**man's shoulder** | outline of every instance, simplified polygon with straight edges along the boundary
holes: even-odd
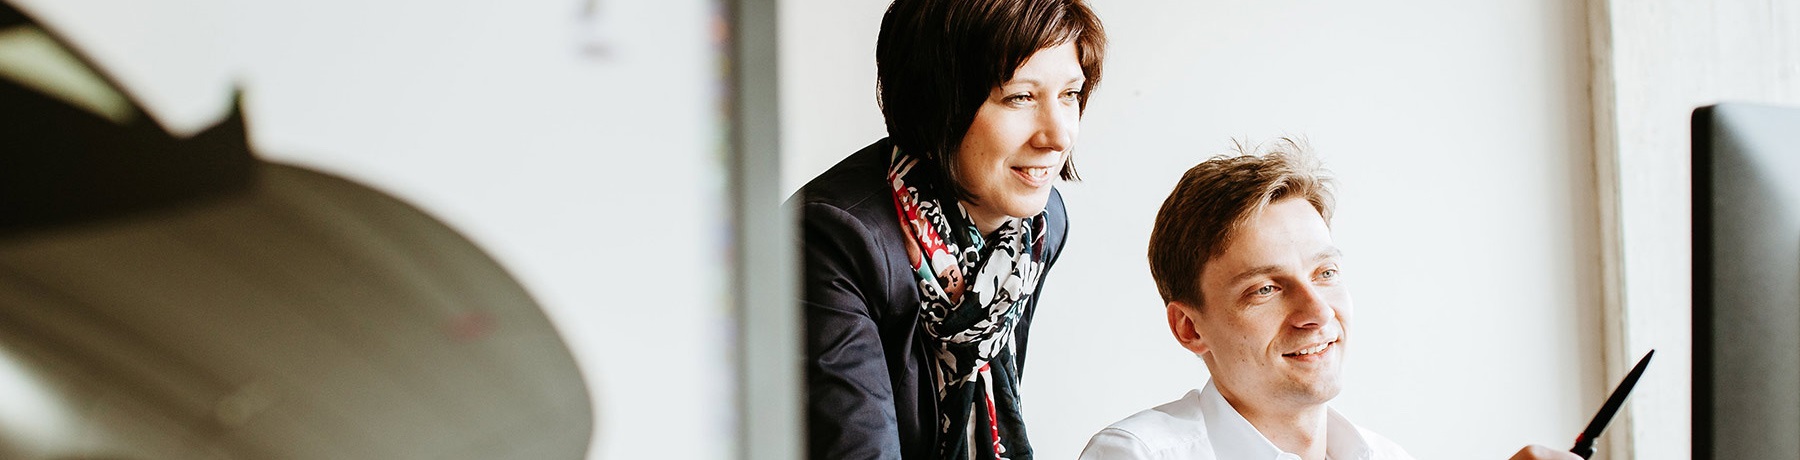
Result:
[[[1389,439],[1373,431],[1357,425],[1357,430],[1373,454],[1372,460],[1414,460],[1412,456],[1403,448]]]
[[[1081,455],[1081,460],[1160,459],[1213,459],[1213,450],[1205,428],[1205,421],[1199,402],[1200,395],[1197,390],[1188,392],[1183,398],[1142,411],[1114,423],[1093,436]]]
[[[1204,433],[1205,419],[1201,411],[1199,390],[1188,391],[1182,398],[1137,413],[1108,426],[1135,433],[1150,434],[1161,434],[1167,432],[1171,434],[1193,432]]]

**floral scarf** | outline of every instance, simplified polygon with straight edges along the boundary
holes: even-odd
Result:
[[[952,202],[954,212],[946,213],[932,186],[943,178],[929,164],[895,149],[888,174],[901,226],[909,241],[908,251],[923,299],[918,318],[927,338],[929,365],[937,398],[938,458],[964,460],[972,449],[980,459],[1029,460],[1032,456],[1018,404],[1018,366],[1014,353],[1015,328],[1043,273],[1044,214],[1028,218],[1009,218],[988,240],[973,224],[960,202]],[[968,431],[974,423],[974,439],[989,439],[993,445],[970,449]]]

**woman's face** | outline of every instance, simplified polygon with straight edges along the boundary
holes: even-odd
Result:
[[[1077,136],[1081,108],[1079,98],[1085,79],[1072,41],[1054,47],[1038,50],[1015,71],[1012,79],[995,88],[979,110],[961,143],[955,163],[963,184],[976,198],[963,204],[982,233],[992,232],[1008,217],[1028,217],[1043,212],[1053,183],[1057,181]]]

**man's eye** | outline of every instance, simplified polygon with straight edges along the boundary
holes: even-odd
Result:
[[[1321,272],[1320,277],[1321,279],[1325,279],[1327,280],[1336,278],[1338,275],[1338,269],[1329,269]]]
[[[1264,296],[1272,294],[1275,290],[1275,285],[1265,285],[1255,291],[1255,295]]]

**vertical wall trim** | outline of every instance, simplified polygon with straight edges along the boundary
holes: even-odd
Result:
[[[727,0],[731,33],[729,62],[730,76],[731,202],[734,225],[732,281],[738,324],[738,457],[747,460],[788,460],[802,458],[801,322],[797,300],[793,213],[782,205],[780,182],[778,20],[776,0]]]
[[[1604,399],[1614,383],[1620,381],[1628,370],[1627,310],[1624,305],[1625,268],[1621,208],[1621,190],[1616,67],[1614,57],[1612,0],[1589,0],[1587,6],[1592,136],[1596,192],[1595,209],[1599,222],[1601,284],[1601,319],[1603,338],[1601,361],[1604,371],[1603,387],[1583,391],[1597,391]],[[1601,440],[1608,460],[1629,460],[1634,458],[1633,412],[1625,409],[1616,417]]]

